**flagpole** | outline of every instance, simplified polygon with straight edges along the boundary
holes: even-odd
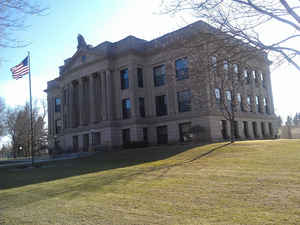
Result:
[[[31,161],[33,167],[34,165],[34,157],[33,140],[33,120],[32,103],[32,99],[31,82],[31,75],[30,58],[30,53],[28,50],[28,56],[29,72],[29,84],[30,100],[30,139],[31,145],[30,143],[31,157]]]

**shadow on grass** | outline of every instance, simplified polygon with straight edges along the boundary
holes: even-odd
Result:
[[[102,171],[120,168],[123,168],[136,165],[166,159],[195,147],[201,146],[198,144],[191,144],[187,145],[183,145],[163,146],[124,150],[117,152],[108,152],[98,153],[90,157],[61,161],[43,163],[43,167],[30,169],[18,170],[14,167],[4,168],[0,168],[0,190],[5,189],[19,187],[26,185],[34,184],[81,175]],[[180,163],[176,163],[169,165],[156,166],[155,168],[148,168],[143,171],[135,171],[127,175],[131,177],[141,173],[155,171],[153,170],[165,169],[169,167],[177,166],[183,163],[189,163],[208,155],[215,151],[230,144],[225,144],[215,148],[196,157],[191,160]],[[114,179],[108,178],[111,181],[119,178],[114,176]],[[104,186],[107,181],[103,180]],[[123,177],[126,174],[119,174]],[[105,179],[105,176],[100,178]]]
[[[217,150],[229,145],[233,143],[227,143],[225,144],[212,149],[211,150],[200,155],[196,157],[189,161],[190,162],[192,162],[208,155],[212,153]]]
[[[172,146],[163,146],[124,150],[116,152],[107,152],[97,153],[91,157],[68,160],[51,162],[44,162],[42,167],[40,168],[25,169],[21,170],[14,167],[0,168],[0,190],[17,187],[49,181],[75,176],[101,171],[125,167],[161,160],[168,158],[185,151],[193,147],[200,146],[198,145],[176,145]]]

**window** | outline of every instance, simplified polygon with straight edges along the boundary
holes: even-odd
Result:
[[[123,99],[122,102],[122,111],[123,119],[127,119],[131,117],[131,108],[130,99]]]
[[[177,92],[178,110],[180,112],[184,112],[191,111],[191,92],[188,90],[185,91]]]
[[[100,145],[101,143],[101,136],[100,132],[93,132],[92,135],[92,145]]]
[[[217,65],[217,57],[216,56],[212,56],[211,58],[212,70],[214,73],[216,71]]]
[[[161,126],[157,127],[157,144],[168,144],[168,127],[166,126]]]
[[[61,99],[59,98],[55,98],[55,112],[61,112]]]
[[[122,131],[122,135],[123,145],[127,145],[130,144],[131,140],[130,139],[130,129],[129,128],[127,129],[123,129]]]
[[[179,124],[179,131],[180,141],[183,142],[188,141],[192,139],[191,132],[191,122],[187,122],[189,123],[183,123]]]
[[[259,100],[259,96],[255,96],[255,102],[256,108],[256,112],[260,112],[260,108],[259,105],[260,105],[259,102],[260,104]]]
[[[162,95],[160,96],[156,96],[155,100],[156,104],[156,115],[159,116],[167,115],[168,114],[167,109],[167,100],[166,95]]]
[[[266,87],[265,75],[262,73],[261,74],[261,79],[263,87]]]
[[[83,64],[86,60],[86,55],[82,55],[81,57],[81,61]]]
[[[73,152],[78,152],[79,148],[78,141],[78,136],[73,136]]]
[[[234,121],[233,123],[234,127],[234,136],[237,140],[239,137],[239,132],[238,121]]]
[[[140,97],[138,98],[139,104],[139,109],[140,115],[141,117],[145,117],[145,108],[144,97]]]
[[[224,140],[228,139],[227,126],[227,121],[226,120],[222,120],[221,123],[221,131],[223,139],[226,139]]]
[[[257,127],[257,123],[256,122],[252,122],[253,132],[255,138],[256,138],[260,137],[258,135]]]
[[[265,113],[269,114],[270,113],[269,110],[267,102],[267,99],[265,98],[263,99],[264,109]]]
[[[62,120],[61,119],[57,119],[55,122],[55,128],[56,134],[57,134],[61,133],[62,129]]]
[[[247,69],[245,69],[244,72],[244,77],[246,81],[246,84],[249,84],[250,82],[250,78],[249,73]]]
[[[187,79],[189,77],[188,72],[188,63],[187,58],[181,58],[183,59],[179,59],[175,61],[176,73],[176,79],[179,80]]]
[[[121,89],[128,89],[129,87],[129,79],[128,74],[128,70],[127,68],[120,71]]]
[[[248,123],[247,121],[243,121],[243,127],[245,139],[246,137],[248,139],[249,138]]]
[[[221,92],[219,88],[216,88],[215,91],[216,103],[219,104],[221,103]]]
[[[261,126],[262,136],[265,137],[266,137],[265,127],[265,123],[263,122],[261,122]]]
[[[138,86],[139,88],[143,88],[144,84],[143,86],[143,69],[141,68],[137,68],[137,76]]]
[[[238,67],[238,65],[237,64],[233,64],[233,69],[234,73],[236,73],[237,74],[239,70]]]
[[[89,150],[89,134],[83,134],[83,151],[86,152]]]
[[[252,70],[252,74],[253,80],[256,80],[256,74],[255,70]]]
[[[224,65],[223,63],[225,73],[227,73],[229,69],[229,65],[227,60],[224,60]]]
[[[250,111],[251,113],[252,111],[251,98],[251,96],[247,96],[247,104]]]
[[[231,97],[231,91],[227,90],[226,92],[225,90],[226,100],[229,102],[231,102],[232,98]]]
[[[154,84],[156,87],[164,85],[166,81],[165,69],[165,65],[159,65],[161,66],[154,67],[153,70],[154,80]]]
[[[268,123],[269,131],[270,136],[272,137],[273,135],[273,128],[272,123]]]
[[[237,93],[237,100],[240,107],[241,111],[245,111],[244,110],[241,94],[239,93]]]
[[[147,128],[143,128],[143,139],[144,143],[148,143],[148,129]]]

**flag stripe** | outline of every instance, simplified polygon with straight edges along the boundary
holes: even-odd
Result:
[[[22,77],[30,72],[30,70],[28,60],[28,55],[21,63],[15,66],[10,69],[12,73],[12,77],[17,80],[18,79],[22,78]]]

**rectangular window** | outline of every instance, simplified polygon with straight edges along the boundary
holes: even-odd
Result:
[[[128,89],[129,87],[129,79],[128,74],[128,70],[127,68],[120,71],[121,89]]]
[[[74,152],[78,152],[79,148],[78,141],[78,136],[73,136],[73,150]]]
[[[179,59],[175,61],[176,73],[176,79],[179,80],[187,79],[189,77],[188,72],[188,63],[187,58],[181,58],[183,59]]]
[[[217,68],[217,57],[216,56],[212,56],[211,59],[212,71],[215,72]]]
[[[143,69],[141,68],[137,68],[137,76],[138,86],[139,88],[143,88],[144,87],[143,82]]]
[[[191,132],[191,122],[187,122],[189,123],[183,123],[179,124],[179,131],[180,141],[183,142],[188,141],[192,139]]]
[[[83,151],[86,152],[89,150],[89,134],[83,134]]]
[[[147,128],[143,128],[143,139],[144,143],[148,143],[148,129]]]
[[[130,144],[131,140],[130,139],[130,129],[129,128],[127,129],[123,129],[122,131],[122,135],[123,145],[127,145]]]
[[[93,132],[92,135],[92,145],[96,146],[94,145],[100,145],[101,143],[101,133],[99,132]]]
[[[273,135],[273,128],[272,123],[268,123],[269,131],[270,136],[272,137]]]
[[[260,137],[258,135],[257,127],[257,123],[256,122],[252,122],[253,132],[255,138],[256,138]]]
[[[161,65],[153,68],[154,83],[155,87],[161,86],[165,84],[166,82],[165,65]]]
[[[234,73],[238,74],[239,71],[238,66],[237,64],[233,64],[233,69]]]
[[[255,96],[255,102],[256,108],[256,112],[260,112],[260,103],[259,96]]]
[[[57,119],[55,122],[55,128],[56,134],[57,134],[61,133],[62,129],[62,120],[61,119]]]
[[[227,121],[226,120],[222,120],[221,123],[221,130],[222,136],[224,140],[228,139],[227,126]]]
[[[139,109],[140,115],[141,117],[145,117],[145,108],[144,97],[140,97],[138,98],[139,104]]]
[[[244,71],[244,76],[246,83],[246,84],[250,84],[250,79],[249,72],[246,68]]]
[[[61,99],[59,98],[55,98],[55,112],[61,112]]]
[[[249,138],[248,123],[247,121],[243,121],[243,127],[245,139],[246,137],[248,139]]]
[[[168,144],[168,127],[166,126],[161,126],[157,127],[157,144]]]
[[[264,109],[265,113],[269,114],[269,110],[267,102],[267,99],[265,98],[263,99]]]
[[[188,90],[185,91],[177,92],[178,111],[180,112],[184,112],[191,111],[192,108],[191,103],[191,92]]]
[[[224,67],[224,72],[227,73],[229,69],[229,65],[227,60],[224,60],[224,65],[223,63]]]
[[[251,96],[247,96],[247,103],[249,111],[252,112],[251,98]]]
[[[237,93],[237,98],[238,104],[240,107],[241,109],[242,107],[242,101],[241,94],[239,93]]]
[[[225,90],[226,101],[227,107],[230,111],[232,108],[232,96],[231,91],[227,90],[226,92]]]
[[[263,122],[261,122],[261,126],[262,136],[265,137],[266,137],[265,127],[265,123]]]
[[[160,96],[156,96],[155,100],[156,106],[156,115],[159,116],[167,115],[168,114],[167,109],[167,100],[166,95],[162,95]]]
[[[234,121],[234,125],[233,123],[234,127],[234,136],[237,140],[239,137],[239,130],[238,121]]]
[[[221,104],[221,92],[219,88],[215,88],[215,92],[216,104]]]
[[[122,102],[122,111],[123,119],[127,119],[131,117],[131,106],[130,99],[123,99]]]

